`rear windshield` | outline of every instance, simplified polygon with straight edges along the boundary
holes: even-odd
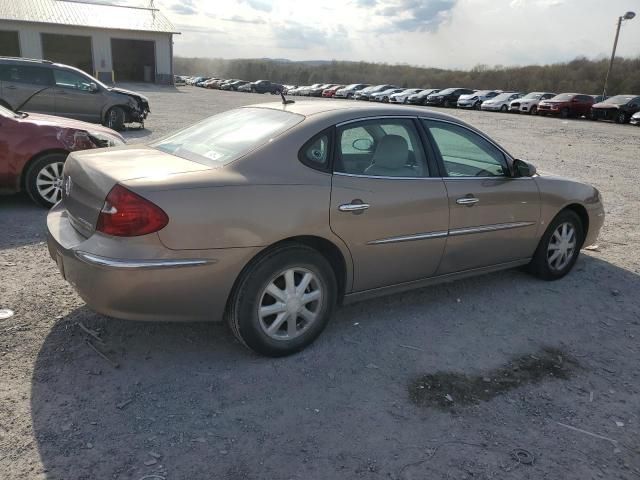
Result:
[[[297,114],[266,108],[242,108],[215,115],[149,145],[164,152],[209,166],[216,167],[225,165],[271,140],[302,121],[304,117]]]

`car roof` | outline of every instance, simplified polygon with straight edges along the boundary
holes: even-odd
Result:
[[[354,105],[350,102],[305,101],[297,102],[285,105],[281,102],[273,102],[250,105],[240,108],[267,108],[275,110],[285,111],[307,117],[322,114],[334,113],[344,115],[348,113],[350,118],[355,118],[367,116],[419,116],[429,118],[446,120],[461,124],[465,123],[452,116],[434,111],[424,107],[401,106],[385,104],[379,104],[364,103],[361,105]]]

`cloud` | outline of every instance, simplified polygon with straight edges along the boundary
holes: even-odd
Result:
[[[371,7],[375,6],[378,2],[377,0],[356,0],[355,3],[358,7]]]
[[[376,7],[373,14],[383,22],[376,30],[380,33],[390,33],[403,31],[410,32],[436,32],[440,26],[450,20],[452,11],[456,5],[458,0],[381,0],[373,2]],[[364,3],[371,3],[371,0],[357,0],[360,7]]]
[[[245,3],[255,10],[266,12],[272,12],[272,3],[268,0],[240,0],[240,3]]]
[[[193,15],[197,14],[197,10],[194,4],[194,0],[184,0],[180,3],[174,3],[168,8],[173,12],[180,15]]]
[[[292,49],[311,49],[321,47],[328,47],[334,49],[344,49],[348,47],[348,34],[347,30],[342,24],[330,30],[326,30],[294,22],[288,22],[283,24],[273,25],[272,30],[276,43],[279,48]]]
[[[239,23],[250,24],[264,24],[268,23],[263,19],[259,18],[248,18],[237,15],[234,15],[234,16],[226,18],[221,18],[221,20],[226,21]]]

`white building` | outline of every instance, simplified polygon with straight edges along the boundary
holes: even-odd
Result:
[[[146,8],[94,3],[80,0],[0,0],[0,56],[7,56],[45,59],[78,67],[106,82],[139,81],[168,84],[173,82],[173,34],[179,34],[169,20],[155,7]]]

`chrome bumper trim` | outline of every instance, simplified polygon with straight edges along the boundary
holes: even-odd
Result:
[[[200,266],[217,262],[216,260],[192,259],[169,259],[147,260],[115,259],[104,257],[81,251],[75,251],[75,256],[82,261],[94,265],[103,267],[127,269],[170,268]]]

